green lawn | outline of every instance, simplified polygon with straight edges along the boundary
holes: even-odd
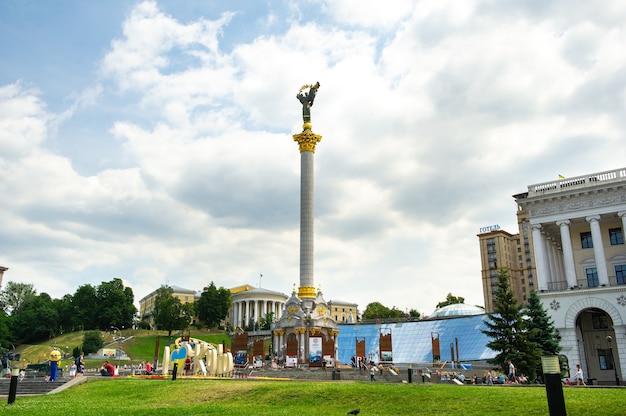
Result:
[[[128,330],[123,332],[125,337],[134,336],[120,346],[134,362],[153,360],[155,349],[156,339],[159,338],[159,361],[162,361],[163,350],[165,346],[176,339],[178,335],[166,336],[164,331],[154,331]],[[19,345],[16,351],[22,354],[20,366],[25,366],[30,363],[40,363],[46,361],[52,348],[56,347],[65,353],[72,353],[73,348],[82,344],[83,335],[80,331],[64,334],[40,344],[32,345]],[[216,344],[225,342],[228,347],[231,343],[227,333],[214,333],[210,334],[198,332],[192,332],[192,337],[200,339]],[[85,360],[88,368],[101,366],[102,360]],[[70,360],[62,360],[63,366],[72,364]],[[107,342],[112,338],[110,334],[106,334],[105,338]],[[114,342],[110,347],[117,348],[118,344]]]
[[[94,379],[57,394],[33,397],[19,397],[13,405],[0,404],[0,415],[104,415],[108,414],[151,415],[283,415],[297,416],[346,415],[351,409],[360,408],[360,415],[492,415],[496,414],[517,415],[548,415],[548,409],[545,388],[541,387],[392,384],[361,382],[307,382],[297,381],[177,379]],[[571,387],[563,389],[568,414],[579,416],[625,415],[626,390],[614,388],[582,388]]]

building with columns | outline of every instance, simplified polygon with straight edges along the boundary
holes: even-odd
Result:
[[[527,215],[530,230],[529,245],[533,251],[536,273],[534,286],[561,336],[562,354],[566,356],[571,369],[580,363],[586,376],[602,384],[623,383],[626,365],[626,246],[623,241],[626,227],[626,167],[613,170],[560,179],[528,186],[527,191],[514,196],[520,210]]]
[[[229,312],[229,320],[234,329],[242,329],[248,327],[251,322],[257,323],[269,313],[273,313],[274,321],[283,314],[288,296],[283,293],[261,288],[255,288],[249,285],[244,285],[230,289],[232,302],[232,306]]]

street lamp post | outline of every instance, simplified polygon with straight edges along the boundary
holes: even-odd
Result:
[[[123,340],[122,332],[119,328],[112,326],[111,328],[116,330],[119,331],[119,337],[116,339],[118,346],[116,353],[118,360],[118,375],[121,370],[121,347]]]
[[[614,354],[613,353],[612,342],[612,338],[609,334],[606,338],[607,342],[608,341],[610,353],[611,353],[611,358],[614,370],[615,380],[617,386],[621,385],[620,384],[620,381],[617,369],[617,365]]]

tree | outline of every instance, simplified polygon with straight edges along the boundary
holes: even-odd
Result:
[[[212,281],[210,285],[206,286],[201,293],[200,298],[196,301],[195,306],[196,313],[200,321],[210,328],[217,326],[221,321],[225,319],[232,304],[232,298],[229,290],[222,287],[218,289]]]
[[[507,374],[507,360],[511,359],[517,369],[517,374],[526,374],[530,380],[536,379],[536,370],[540,360],[540,353],[537,349],[537,344],[529,340],[528,326],[514,293],[511,288],[509,275],[505,269],[501,269],[498,274],[497,287],[494,293],[494,312],[489,314],[485,324],[488,329],[481,331],[493,340],[488,342],[486,346],[498,353],[495,357],[487,362],[499,366],[503,373]]]
[[[260,323],[260,329],[263,330],[270,330],[271,328],[272,323],[274,323],[274,314],[273,312],[269,312],[261,318]]]
[[[57,334],[58,328],[58,323],[59,319],[57,311],[50,297],[46,292],[39,295],[27,298],[17,311],[14,310],[13,323],[13,332],[17,338],[26,343],[43,340]]]
[[[450,293],[448,293],[448,294],[445,301],[443,301],[439,302],[436,306],[436,308],[440,308],[446,306],[454,304],[460,304],[464,303],[464,297],[458,297],[454,296]]]
[[[10,329],[11,327],[11,320],[12,318],[7,315],[3,310],[0,310],[0,353],[4,349],[9,347],[12,343],[12,339],[13,337]]]
[[[541,301],[536,291],[532,290],[528,299],[528,305],[525,311],[527,319],[529,341],[536,344],[540,356],[549,356],[558,355],[560,351],[560,343],[561,337],[555,330],[553,321],[548,315],[546,310],[542,306]],[[539,363],[537,363],[537,372],[542,373]]]
[[[37,295],[34,289],[33,284],[28,283],[20,283],[9,281],[0,294],[0,307],[8,314],[13,314],[19,310],[26,300]]]
[[[116,278],[108,282],[102,282],[96,290],[98,317],[99,328],[104,329],[112,327],[127,328],[132,327],[134,315],[137,311],[134,305],[134,296],[131,288],[125,288],[121,279]]]
[[[193,309],[193,303],[188,303],[183,307],[180,300],[173,295],[173,288],[166,286],[161,286],[157,291],[155,298],[155,303],[153,313],[155,326],[159,329],[168,331],[170,337],[173,330],[183,330],[188,328],[191,323],[191,317]]]
[[[411,318],[415,318],[419,319],[421,317],[421,313],[415,309],[410,309],[408,315]]]
[[[53,304],[57,312],[59,319],[58,326],[60,335],[64,332],[72,332],[74,329],[74,325],[72,313],[72,295],[66,294],[60,299],[54,299]]]
[[[71,300],[72,320],[74,328],[84,330],[92,330],[98,328],[97,309],[95,306],[98,302],[98,300],[95,287],[89,284],[85,284],[78,287]]]
[[[532,290],[528,299],[528,306],[525,313],[528,318],[529,340],[537,344],[542,355],[558,355],[560,351],[560,335],[556,333],[553,320],[549,317],[546,310],[542,306],[541,301],[536,291]]]
[[[100,331],[89,331],[84,333],[83,340],[82,351],[86,354],[97,352],[103,346],[103,342]]]
[[[368,304],[364,313],[363,314],[362,319],[377,319],[400,318],[404,316],[404,313],[398,309],[394,307],[390,309],[379,302],[373,302]]]

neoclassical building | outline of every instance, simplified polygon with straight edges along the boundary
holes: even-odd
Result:
[[[574,368],[576,364],[581,364],[587,377],[603,384],[623,383],[626,365],[626,246],[624,242],[624,231],[626,227],[626,167],[614,170],[561,179],[528,186],[528,191],[514,196],[520,210],[528,214],[536,272],[536,290],[562,338],[562,352],[568,359],[570,368]]]
[[[149,323],[152,328],[154,325],[154,318],[153,314],[155,306],[156,297],[158,293],[158,289],[156,289],[138,301],[140,306],[139,311],[139,318]],[[195,300],[199,298],[199,293],[194,290],[184,288],[173,285],[169,286],[172,290],[172,296],[178,298],[182,304],[195,302]]]
[[[232,302],[232,307],[229,312],[229,320],[234,329],[242,329],[247,327],[251,321],[257,323],[269,313],[273,313],[274,320],[278,319],[283,313],[288,296],[283,293],[261,288],[255,288],[249,285],[244,285],[230,289]]]

